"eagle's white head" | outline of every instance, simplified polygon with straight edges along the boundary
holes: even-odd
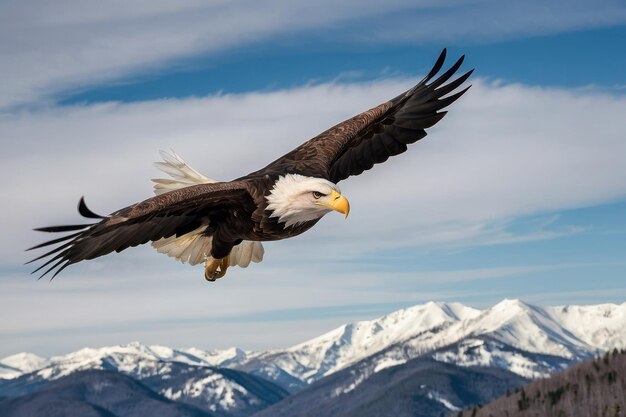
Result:
[[[267,210],[272,212],[270,217],[278,217],[279,222],[284,223],[284,227],[292,226],[318,219],[333,210],[342,213],[347,217],[350,208],[348,200],[342,196],[338,186],[324,179],[304,176],[297,174],[287,174],[276,181],[270,193],[266,198],[268,203]]]

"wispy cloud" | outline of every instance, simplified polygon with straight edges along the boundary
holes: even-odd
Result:
[[[242,45],[257,44],[264,41],[280,42],[299,34],[315,32],[319,38],[345,42],[449,42],[460,39],[491,40],[527,36],[626,23],[626,6],[619,0],[603,0],[593,3],[582,0],[525,1],[519,2],[493,0],[475,1],[450,0],[434,2],[429,0],[418,1],[398,0],[382,2],[368,0],[332,1],[326,0],[314,2],[277,0],[265,1],[223,1],[205,2],[196,0],[172,1],[106,2],[67,0],[48,2],[42,0],[34,2],[1,2],[0,7],[0,71],[3,81],[0,91],[0,108],[41,102],[61,92],[127,76],[151,73],[168,66],[179,65],[180,59],[232,49]]]

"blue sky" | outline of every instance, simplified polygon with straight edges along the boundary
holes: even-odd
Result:
[[[220,348],[235,345],[250,349],[284,346],[304,340],[347,321],[372,318],[408,305],[432,300],[457,301],[483,309],[508,296],[543,305],[619,303],[626,301],[626,122],[626,7],[619,2],[533,2],[451,1],[440,3],[393,1],[384,9],[375,2],[312,5],[278,0],[265,3],[139,2],[119,7],[68,1],[59,7],[6,4],[0,6],[0,74],[6,82],[0,89],[0,134],[3,138],[4,201],[5,239],[0,251],[0,356],[27,350],[48,356],[84,346],[140,341],[183,347]],[[472,88],[423,142],[368,173],[340,184],[353,206],[348,221],[330,215],[304,237],[266,245],[266,260],[243,270],[232,270],[224,280],[210,286],[203,281],[201,268],[178,264],[144,247],[74,266],[52,283],[34,280],[22,264],[29,257],[21,251],[43,239],[29,229],[37,226],[76,221],[75,203],[84,194],[95,212],[110,212],[149,196],[159,149],[173,148],[201,173],[224,180],[256,169],[333,124],[398,94],[426,72],[444,46],[452,58],[466,54],[465,68],[476,68]]]

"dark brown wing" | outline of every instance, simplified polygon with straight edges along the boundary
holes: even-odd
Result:
[[[69,235],[49,241],[28,249],[31,250],[59,243],[64,243],[54,249],[28,262],[33,262],[48,257],[45,263],[37,268],[33,273],[49,266],[40,278],[57,268],[52,278],[68,266],[83,260],[96,258],[112,252],[119,252],[127,248],[174,235],[179,236],[194,230],[210,221],[212,228],[216,226],[216,222],[230,210],[234,208],[242,212],[251,212],[256,205],[245,182],[229,182],[223,183],[200,184],[162,194],[120,210],[108,216],[99,216],[88,209],[81,198],[79,205],[79,212],[83,217],[100,219],[97,223],[79,225],[46,227],[34,230],[46,232],[75,232]]]
[[[444,64],[446,53],[444,49],[429,74],[414,87],[393,99],[341,123],[324,132],[268,166],[272,170],[294,171],[301,174],[322,177],[336,183],[353,175],[358,175],[378,163],[385,162],[389,157],[405,152],[408,145],[426,136],[425,130],[438,122],[446,113],[443,109],[459,98],[469,87],[450,95],[455,90],[465,82],[473,70],[466,73],[454,80],[449,81],[463,63],[464,55],[446,72],[434,79]]]

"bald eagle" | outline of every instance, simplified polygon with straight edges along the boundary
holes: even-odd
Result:
[[[36,249],[56,244],[60,245],[29,262],[49,258],[32,273],[47,267],[40,278],[53,271],[52,279],[69,265],[149,242],[160,252],[189,264],[205,263],[205,278],[210,281],[223,277],[231,264],[246,267],[252,262],[261,262],[264,252],[261,242],[279,240],[299,235],[312,227],[327,213],[335,211],[347,216],[350,209],[349,201],[342,195],[337,183],[405,151],[407,146],[426,136],[425,130],[440,121],[446,113],[443,109],[459,98],[469,87],[455,92],[471,75],[472,70],[451,81],[463,62],[464,56],[437,78],[447,56],[445,48],[426,77],[411,89],[388,101],[332,127],[261,169],[229,182],[218,182],[202,175],[190,167],[176,154],[163,153],[164,161],[158,166],[174,178],[154,180],[156,196],[117,211],[107,216],[101,216],[88,209],[82,197],[77,208],[82,216],[96,221],[88,224],[47,227],[35,229],[44,232],[73,232],[28,249]]]

